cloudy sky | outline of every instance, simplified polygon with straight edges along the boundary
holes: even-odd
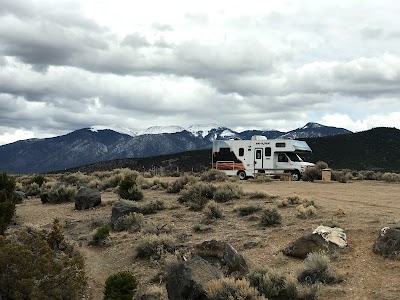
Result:
[[[0,0],[0,144],[33,137],[39,138],[59,135],[93,125],[117,125],[140,131],[150,126],[175,125],[185,127],[195,124],[215,123],[235,130],[264,129],[292,130],[310,121],[360,131],[380,126],[400,127],[400,3],[395,0],[340,0],[234,1],[149,0],[143,1],[115,0]]]

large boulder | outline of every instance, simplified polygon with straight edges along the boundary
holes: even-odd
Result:
[[[137,207],[138,206],[133,206],[121,203],[118,203],[114,205],[112,209],[111,222],[112,226],[113,226],[117,223],[118,219],[125,215],[127,215],[134,212],[137,213],[141,213],[141,208]]]
[[[181,263],[175,266],[171,267],[166,277],[166,286],[169,300],[207,300],[208,298],[205,291],[205,285],[212,280],[222,278],[223,276],[222,272],[200,257],[196,256],[189,260]]]
[[[47,192],[43,193],[41,193],[40,196],[42,204],[49,203],[49,196]]]
[[[373,246],[373,252],[387,258],[400,258],[400,224],[394,224],[381,229],[377,240],[376,241]]]
[[[339,228],[333,228],[325,226],[319,226],[312,234],[308,234],[303,236],[292,242],[285,248],[282,251],[285,255],[303,259],[307,257],[307,253],[308,254],[312,252],[325,251],[334,251],[338,250],[347,246],[347,238],[345,233],[343,229]]]
[[[237,272],[241,274],[245,274],[249,272],[249,268],[246,261],[243,256],[236,251],[229,243],[215,240],[205,241],[203,243],[196,245],[193,251],[192,250],[192,255],[199,256],[206,260],[216,267],[224,270],[225,274],[230,274],[234,272]]]
[[[75,208],[79,210],[92,208],[101,204],[101,195],[99,191],[99,190],[91,188],[82,188],[76,193],[75,198]]]

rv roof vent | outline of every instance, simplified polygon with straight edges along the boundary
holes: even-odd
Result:
[[[251,140],[267,140],[267,137],[259,135],[254,135],[256,136],[252,136]]]

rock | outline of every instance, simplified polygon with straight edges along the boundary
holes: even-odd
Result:
[[[75,198],[75,208],[79,210],[92,208],[101,204],[101,195],[99,191],[99,190],[91,188],[82,188],[76,193]]]
[[[133,206],[128,205],[120,203],[115,204],[112,209],[111,222],[111,223],[113,227],[121,216],[127,215],[134,212],[139,213],[141,212],[141,209],[139,207]]]
[[[323,226],[319,226],[312,234],[308,234],[303,236],[292,242],[285,248],[282,251],[285,255],[305,259],[308,253],[322,251],[335,251],[345,247],[348,245],[346,235],[343,229],[339,228],[334,228]]]
[[[211,280],[222,278],[223,276],[222,272],[210,264],[210,263],[198,256],[196,256],[189,260],[181,263],[175,266],[171,267],[166,277],[166,286],[169,299],[180,300],[207,300],[208,298],[205,292],[205,285]]]
[[[400,224],[394,224],[381,229],[377,240],[376,241],[373,246],[373,252],[387,258],[400,258]]]
[[[14,196],[14,197],[17,203],[22,203],[23,199],[27,197],[26,196],[24,192],[20,191],[15,191],[13,192]]]
[[[192,251],[192,255],[196,255],[201,257],[209,262],[216,267],[220,269],[224,269],[226,274],[230,274],[234,272],[237,272],[241,274],[245,274],[249,272],[249,269],[246,261],[243,256],[238,253],[229,243],[213,240],[209,241],[206,241],[200,244],[196,245],[194,250]]]
[[[49,203],[49,197],[48,193],[43,193],[41,194],[40,195],[40,196],[42,204]]]

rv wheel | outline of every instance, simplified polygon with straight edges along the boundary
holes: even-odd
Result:
[[[293,172],[292,170],[291,177],[292,181],[299,181],[301,178],[300,172],[298,170],[294,170]]]
[[[247,178],[246,175],[245,171],[239,171],[238,174],[240,180],[245,180]]]

